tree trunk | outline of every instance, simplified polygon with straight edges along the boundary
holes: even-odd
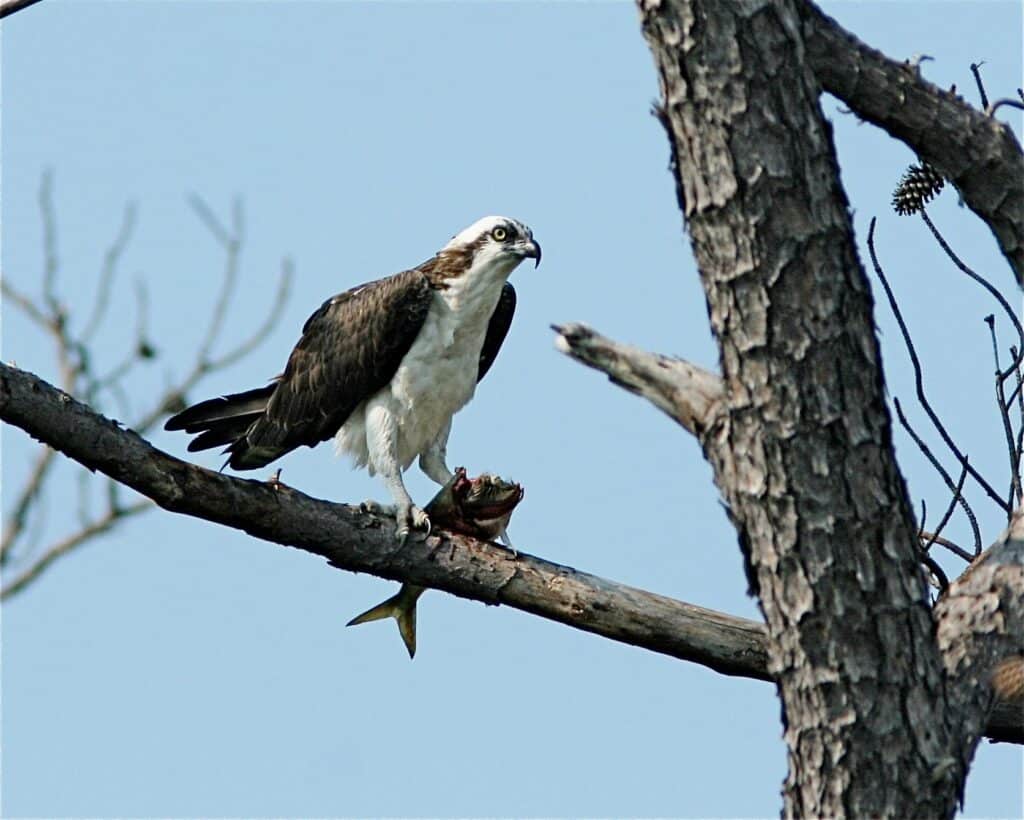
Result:
[[[840,186],[831,131],[819,107],[820,86],[806,61],[795,2],[700,0],[639,0],[643,27],[659,72],[663,102],[659,113],[669,134],[680,206],[685,215],[720,351],[727,418],[704,446],[739,533],[752,589],[758,596],[770,633],[769,659],[782,700],[790,770],[783,790],[785,816],[949,817],[954,813],[969,760],[950,710],[924,582],[916,556],[913,516],[894,456],[867,279],[857,257],[847,200]]]

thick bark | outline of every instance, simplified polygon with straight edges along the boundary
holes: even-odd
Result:
[[[900,140],[952,181],[966,203],[991,229],[1019,284],[1024,285],[1024,154],[1010,127],[971,107],[955,93],[944,91],[922,79],[914,68],[892,60],[864,44],[808,1],[799,5],[807,51],[806,58],[824,89],[845,102],[854,113]]]
[[[752,588],[758,595],[771,634],[770,662],[782,699],[790,771],[784,789],[785,816],[953,816],[972,748],[950,706],[924,585],[916,559],[913,515],[894,458],[867,279],[857,257],[845,194],[841,189],[830,130],[819,107],[820,87],[806,60],[795,1],[639,0],[643,28],[660,75],[663,103],[660,113],[670,138],[679,200],[687,222],[721,355],[727,418],[720,431],[703,444],[739,532]]]
[[[339,568],[434,588],[489,604],[503,604],[609,638],[704,665],[726,674],[768,679],[763,625],[623,585],[521,553],[517,560],[502,546],[441,532],[423,540],[413,538],[403,547],[395,541],[393,522],[348,506],[314,499],[286,485],[234,478],[184,462],[156,449],[132,431],[124,429],[31,374],[0,363],[0,417],[92,470],[97,470],[147,496],[163,508],[239,529],[256,537],[323,556]]]
[[[947,671],[952,700],[966,703],[967,732],[973,737],[980,730],[992,689],[992,670],[1003,669],[1003,700],[994,703],[983,732],[993,740],[1024,743],[1024,659],[1017,656],[1024,651],[1024,508],[1015,514],[1012,526],[954,582],[935,608],[938,642]],[[715,430],[722,424],[724,387],[720,377],[678,358],[652,353],[614,341],[579,323],[556,327],[558,348],[579,362],[607,374],[613,382],[647,399],[696,436],[706,451],[714,444]]]
[[[761,624],[630,587],[523,554],[513,563],[507,550],[490,543],[439,533],[424,542],[413,541],[399,550],[393,540],[390,523],[355,508],[314,499],[286,486],[234,478],[186,463],[156,449],[129,430],[124,429],[32,375],[0,363],[0,417],[93,470],[99,470],[171,510],[245,531],[259,538],[321,555],[340,568],[435,588],[489,604],[503,604],[618,641],[705,666],[725,674],[768,680],[767,634]],[[669,359],[614,345],[592,333],[588,344],[576,349],[578,359],[599,348],[604,362],[640,357],[629,369],[648,373]],[[993,738],[1024,744],[1024,718],[1019,709],[1008,708],[991,718],[985,732]],[[699,370],[698,384],[706,387],[709,374]],[[685,385],[670,390],[676,396],[689,395]],[[689,380],[690,366],[677,370]]]

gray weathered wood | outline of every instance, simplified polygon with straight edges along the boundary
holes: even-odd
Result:
[[[951,180],[967,205],[990,227],[1019,284],[1024,285],[1024,154],[1010,127],[970,106],[957,94],[945,91],[924,80],[914,68],[895,61],[864,44],[807,0],[799,5],[808,62],[824,89],[842,100],[854,113],[900,140]]]
[[[259,538],[321,555],[340,568],[427,586],[490,604],[503,604],[618,641],[705,666],[725,674],[770,681],[764,625],[633,588],[521,553],[518,561],[512,561],[507,550],[496,545],[441,533],[398,549],[391,534],[392,524],[351,506],[314,499],[285,485],[235,478],[185,463],[151,446],[132,431],[124,429],[31,374],[0,363],[0,417],[93,470],[99,470],[175,512],[243,530]],[[1024,744],[1024,715],[1012,708],[995,714],[985,731],[992,738]]]
[[[895,460],[867,278],[859,261],[829,127],[819,106],[821,87],[807,60],[797,0],[638,0],[643,30],[660,76],[662,103],[658,111],[668,133],[680,207],[686,220],[720,353],[726,416],[721,432],[702,443],[739,534],[752,588],[757,594],[768,625],[770,669],[778,682],[789,758],[783,813],[787,816],[951,817],[955,812],[977,737],[959,708],[971,708],[949,691],[916,552],[914,516]]]
[[[359,508],[315,499],[282,484],[235,478],[178,460],[31,374],[0,363],[0,417],[90,469],[100,471],[148,497],[165,509],[240,529],[256,537],[323,556],[339,568],[438,589],[489,604],[503,604],[609,638],[704,665],[725,674],[768,679],[763,625],[613,582],[519,552],[518,559],[501,546],[441,532],[399,547],[395,539],[393,521],[361,512]]]

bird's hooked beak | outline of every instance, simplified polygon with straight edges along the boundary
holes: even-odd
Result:
[[[523,258],[531,258],[535,259],[535,268],[539,266],[541,259],[542,253],[540,245],[532,238],[521,242],[520,252]]]

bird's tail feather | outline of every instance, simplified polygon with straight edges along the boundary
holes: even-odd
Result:
[[[399,631],[411,658],[416,654],[416,605],[425,588],[410,584],[403,584],[398,593],[349,621],[347,627],[387,618],[394,618],[398,625]]]
[[[264,412],[276,385],[270,384],[264,387],[212,399],[198,403],[171,417],[165,424],[165,430],[183,430],[190,434],[200,434],[187,446],[190,453],[223,445],[229,445],[237,441]]]
[[[263,387],[235,394],[228,395],[200,402],[171,417],[165,424],[165,430],[184,430],[189,433],[196,433],[211,429],[219,423],[232,421],[240,417],[255,415],[263,412],[277,384],[273,383]]]

